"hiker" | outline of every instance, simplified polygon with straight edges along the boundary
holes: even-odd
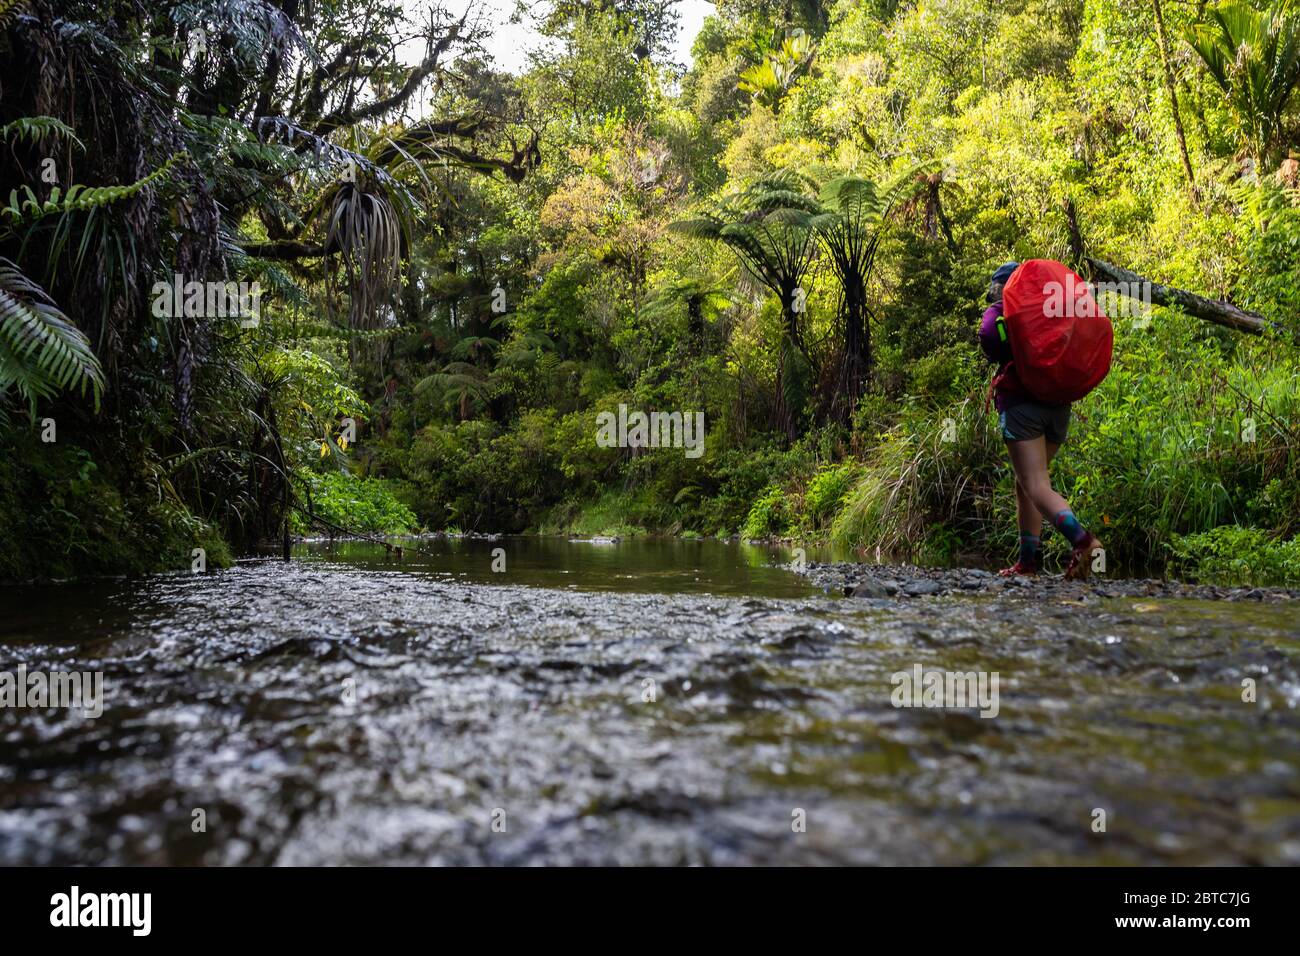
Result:
[[[1100,541],[1080,525],[1068,502],[1050,486],[1049,464],[1067,437],[1071,414],[1071,403],[1046,404],[1031,396],[1017,373],[1004,314],[1004,289],[1020,264],[1012,262],[1000,266],[993,274],[988,295],[989,306],[984,313],[979,332],[980,345],[986,356],[999,367],[990,388],[999,417],[999,428],[1009,452],[1015,478],[1019,535],[1019,555],[1014,565],[999,572],[1002,576],[1037,575],[1042,565],[1041,537],[1043,517],[1047,516],[1055,528],[1071,542],[1072,554],[1064,576],[1068,579],[1086,579],[1094,550],[1100,547]]]

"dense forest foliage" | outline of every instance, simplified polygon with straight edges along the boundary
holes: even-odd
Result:
[[[1085,254],[1265,316],[1263,336],[1220,328],[1175,308],[1130,309],[1112,295],[1117,350],[1109,379],[1080,405],[1054,479],[1107,546],[1113,570],[1267,582],[1300,580],[1300,165],[1291,151],[1300,144],[1300,2],[1248,0],[721,0],[694,42],[690,66],[671,62],[679,16],[671,0],[526,3],[517,12],[547,38],[520,76],[495,68],[482,43],[494,26],[482,13],[393,0],[0,0],[0,517],[7,533],[0,578],[191,568],[195,547],[213,564],[324,523],[361,531],[640,532],[832,540],[875,560],[999,560],[1015,549],[1013,478],[984,397],[991,371],[975,343],[990,272],[1007,259],[1059,258],[1086,274]],[[705,415],[704,449],[620,447],[597,441],[597,416],[620,409]],[[212,288],[256,290],[253,310],[213,308]]]

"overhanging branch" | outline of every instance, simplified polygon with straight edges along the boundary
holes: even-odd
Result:
[[[363,120],[382,116],[402,106],[412,97],[426,78],[438,70],[441,58],[459,38],[468,16],[468,10],[460,20],[450,26],[445,34],[436,41],[420,64],[412,70],[401,87],[390,96],[381,98],[363,106],[354,108],[349,100],[344,106],[321,119],[312,131],[318,136],[325,136],[341,126],[353,125]]]
[[[244,243],[239,246],[244,253],[252,257],[269,260],[288,261],[304,258],[320,258],[327,254],[325,249],[321,244],[289,240]]]

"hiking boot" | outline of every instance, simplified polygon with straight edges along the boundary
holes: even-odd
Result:
[[[1073,548],[1071,558],[1064,574],[1065,580],[1086,580],[1091,570],[1093,552],[1102,547],[1100,540],[1089,532],[1087,539]]]
[[[1015,564],[998,572],[999,576],[1005,577],[1024,576],[1036,576],[1039,572],[1039,568],[1035,565],[1017,561]]]

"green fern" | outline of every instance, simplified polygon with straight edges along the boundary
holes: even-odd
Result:
[[[456,408],[462,420],[469,418],[474,407],[482,407],[491,399],[493,388],[492,380],[481,369],[464,362],[451,362],[441,372],[430,375],[416,384],[414,389],[417,395],[434,394],[447,406]]]
[[[41,287],[29,279],[9,260],[0,257],[0,394],[14,387],[28,401],[34,414],[36,402],[75,387],[83,394],[90,388],[97,410],[104,387],[102,370],[87,338],[58,308]]]
[[[23,195],[16,188],[11,191],[8,205],[0,207],[0,215],[8,220],[11,226],[56,214],[64,214],[95,209],[131,197],[166,176],[175,164],[187,155],[182,151],[170,157],[163,165],[135,183],[111,186],[91,187],[75,184],[63,194],[58,186],[52,188],[49,198],[42,201],[28,185],[22,185]]]
[[[71,141],[84,151],[84,145],[71,127],[54,117],[41,115],[40,116],[22,117],[0,127],[0,140],[25,139],[42,147],[50,137],[60,137]],[[0,0],[1,7],[5,0]]]

